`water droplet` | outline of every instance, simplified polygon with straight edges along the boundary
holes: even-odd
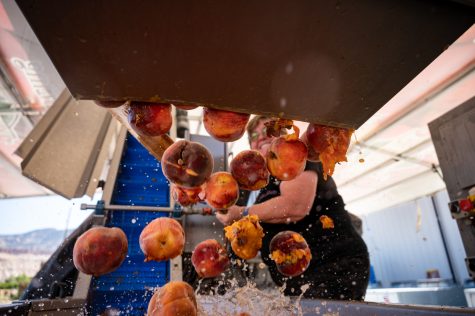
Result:
[[[286,65],[285,70],[286,74],[291,74],[293,72],[294,68],[293,64],[294,63],[290,62]]]
[[[287,102],[286,98],[282,97],[280,100],[280,106],[281,108],[285,108],[287,104]]]

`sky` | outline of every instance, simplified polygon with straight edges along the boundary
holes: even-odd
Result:
[[[68,200],[60,196],[54,195],[50,196],[19,198],[0,199],[0,235],[20,234],[34,230],[48,228],[54,228],[60,230],[69,229],[73,229],[80,225],[90,214],[90,210],[84,211],[80,210],[80,203],[94,204],[96,203],[86,196],[80,199]]]

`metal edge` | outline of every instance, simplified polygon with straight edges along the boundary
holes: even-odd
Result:
[[[98,178],[100,178],[101,174],[106,166],[107,161],[109,152],[109,147],[113,140],[117,132],[116,129],[118,124],[116,120],[110,120],[99,154],[97,156],[95,165],[91,173],[90,179],[86,189],[85,194],[92,198],[97,187],[98,182]],[[93,180],[96,179],[96,181]]]
[[[30,132],[14,153],[20,157],[24,159],[29,156],[32,151],[46,138],[50,131],[52,127],[51,122],[56,121],[61,114],[64,110],[66,105],[72,100],[72,96],[67,89],[64,89],[60,95],[53,104],[43,116],[42,118]]]
[[[80,184],[77,188],[75,196],[78,197],[83,196],[87,191],[91,183],[91,179],[98,163],[106,138],[110,125],[112,118],[111,113],[107,112],[103,119],[101,129],[97,136],[93,149],[97,148],[100,150],[94,150],[90,152],[88,161],[89,162],[84,169],[81,177],[82,181],[81,182],[86,184],[84,188]],[[94,163],[90,162],[94,161]]]
[[[127,133],[127,129],[122,125],[121,129],[117,138],[115,151],[114,152],[107,177],[102,198],[104,200],[106,208],[112,208],[110,203],[117,176],[118,170],[120,163],[122,155],[123,150],[125,145],[125,140]]]

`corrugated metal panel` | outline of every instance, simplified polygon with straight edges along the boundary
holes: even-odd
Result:
[[[376,279],[382,283],[383,287],[388,287],[397,282],[414,281],[426,278],[426,270],[438,268],[441,278],[452,278],[442,238],[432,202],[430,198],[425,197],[412,202],[403,204],[369,214],[363,218],[364,237],[370,253],[371,263],[374,267]]]
[[[470,279],[464,260],[466,258],[466,254],[458,226],[456,221],[452,218],[448,207],[449,197],[447,191],[445,190],[434,195],[433,199],[440,222],[443,235],[446,242],[448,252],[454,272],[458,284],[463,285],[465,280]]]

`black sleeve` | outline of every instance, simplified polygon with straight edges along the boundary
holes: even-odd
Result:
[[[332,200],[336,198],[341,198],[338,193],[336,185],[332,177],[328,176],[326,180],[324,179],[323,174],[323,170],[321,162],[315,162],[307,161],[306,165],[305,170],[311,170],[317,173],[318,178],[317,191],[317,197],[324,200]]]
[[[246,206],[247,204],[250,193],[250,191],[246,190],[239,190],[239,197],[237,202],[236,203],[237,206]]]

